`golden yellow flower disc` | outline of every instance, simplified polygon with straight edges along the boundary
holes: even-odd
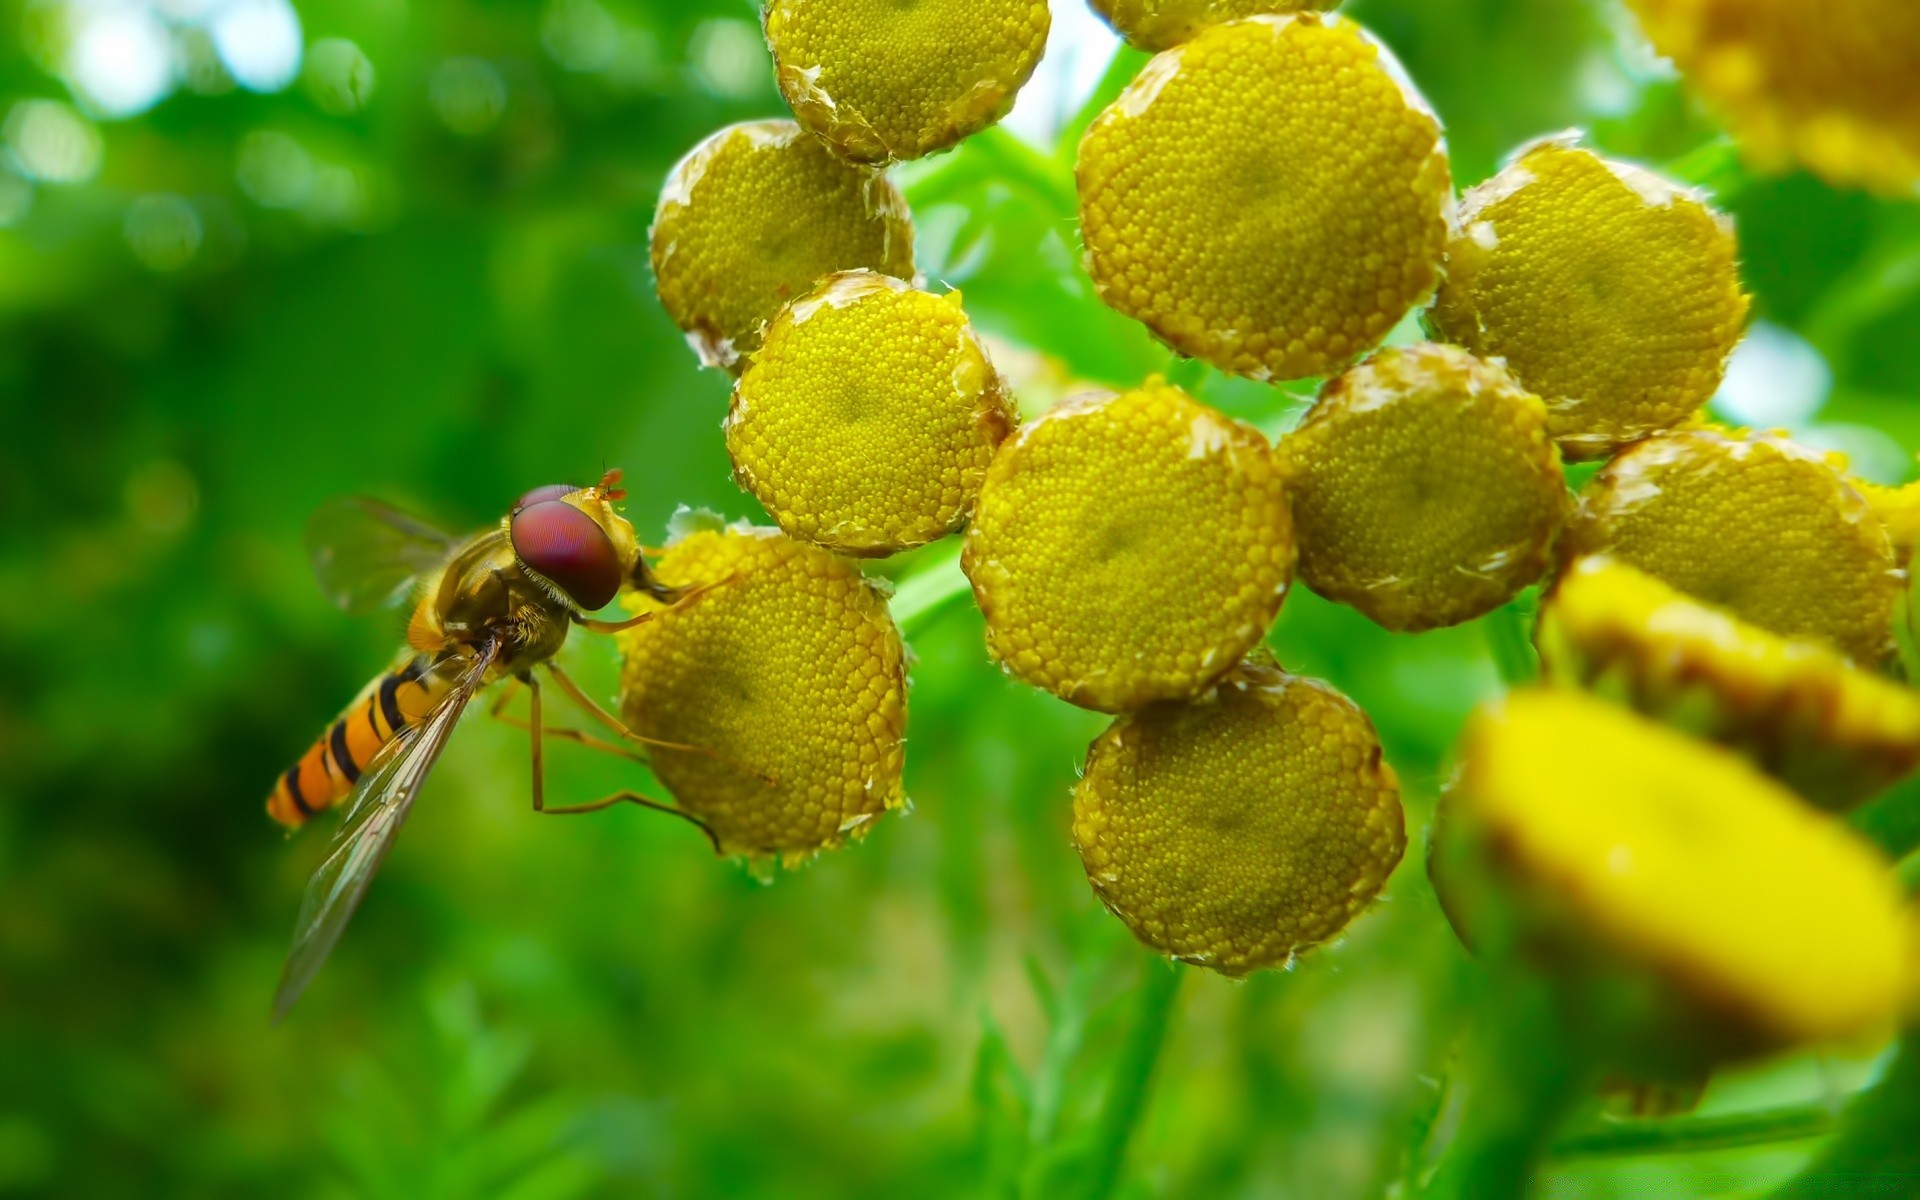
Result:
[[[1909,0],[1828,0],[1814,5],[1801,0],[1629,0],[1656,49],[1676,63],[1692,86],[1723,114],[1747,154],[1766,167],[1781,168],[1797,161],[1834,183],[1863,185],[1893,195],[1912,195],[1920,181],[1920,8]]]
[[[1377,895],[1400,860],[1406,843],[1399,787],[1369,720],[1353,703],[1324,683],[1283,673],[1269,662],[1248,661],[1200,701],[1157,704],[1119,718],[1093,744],[1073,799],[1073,838],[1095,892],[1142,942],[1165,954],[1233,976],[1287,963],[1297,952],[1335,936]]]
[[[1370,348],[1434,288],[1445,243],[1451,190],[1439,125],[1388,53],[1349,20],[1307,14],[1258,16],[1207,29],[1189,43],[1157,56],[1094,122],[1080,144],[1077,168],[1082,234],[1090,273],[1104,302],[1142,323],[1175,350],[1256,379],[1286,379],[1333,373]]]
[[[1822,457],[1772,433],[1729,433],[1701,427],[1653,437],[1621,453],[1587,483],[1568,531],[1568,554],[1609,553],[1705,602],[1779,635],[1824,639],[1862,664],[1877,665],[1893,651],[1893,622],[1901,585],[1886,531],[1865,501]]]
[[[1329,383],[1303,422],[1279,444],[1299,546],[1301,579],[1322,596],[1352,605],[1389,630],[1421,630],[1470,620],[1504,603],[1545,572],[1569,502],[1558,453],[1549,434],[1546,407],[1501,369],[1450,346],[1422,345],[1383,351]]]
[[[777,316],[736,386],[724,431],[738,482],[757,497],[785,532],[847,554],[882,555],[927,542],[957,530],[969,515],[995,449],[1017,421],[1007,392],[961,308],[958,292],[938,297],[887,277],[863,271],[836,274]]]
[[[1233,667],[1261,639],[1280,607],[1294,564],[1293,538],[1278,466],[1263,436],[1156,379],[1131,392],[1064,402],[1007,439],[990,467],[965,543],[963,564],[986,620],[989,651],[1012,675],[1084,707],[1117,712],[1155,700],[1193,697]]]
[[[1595,458],[1647,434],[1682,423],[1714,394],[1745,323],[1749,300],[1740,290],[1732,225],[1696,196],[1636,166],[1606,160],[1565,140],[1546,140],[1524,150],[1503,172],[1465,194],[1448,252],[1447,273],[1428,318],[1435,333],[1482,356],[1502,356],[1515,377],[1549,404],[1554,432],[1569,458]]]
[[[912,159],[949,147],[1004,117],[1041,57],[1051,20],[1045,0],[771,0],[765,11],[765,28],[780,90],[800,122],[848,160],[876,163]]]
[[[742,354],[758,345],[762,327],[789,301],[812,290],[818,278],[833,271],[865,267],[906,279],[914,275],[911,222],[903,197],[881,173],[841,161],[791,121],[771,120],[736,124],[711,135],[675,166],[663,186],[651,234],[651,263],[661,301],[706,365],[734,368]]]
[[[1849,481],[1867,501],[1886,529],[1897,563],[1909,563],[1920,540],[1920,480],[1897,486],[1888,486],[1850,477]]]
[[[1665,728],[1616,705],[1568,689],[1517,691],[1475,714],[1463,735],[1458,779],[1442,801],[1442,836],[1473,838],[1493,875],[1511,889],[1502,906],[1508,918],[1581,954],[1596,950],[1657,983],[1683,1008],[1750,1047],[1858,1037],[1888,1030],[1912,994],[1914,931],[1896,876],[1880,853],[1842,824],[1807,806],[1731,752]],[[1489,915],[1490,907],[1457,909],[1454,895],[1449,912]],[[1480,941],[1497,927],[1476,921],[1473,935]]]
[[[1920,693],[1857,667],[1822,642],[1780,637],[1691,598],[1628,565],[1605,557],[1582,558],[1561,576],[1542,608],[1538,641],[1543,668],[1550,678],[1583,686],[1692,732],[1728,745],[1817,804],[1844,809],[1892,784],[1920,765]]]
[[[1090,6],[1118,33],[1137,48],[1157,52],[1189,40],[1204,29],[1236,19],[1263,14],[1278,14],[1309,10],[1325,11],[1336,7],[1340,0],[1090,0]]]
[[[791,860],[865,834],[872,819],[903,802],[904,648],[881,595],[849,561],[769,529],[733,528],[690,533],[670,547],[657,563],[656,576],[671,587],[713,586],[618,636],[623,656],[621,711],[633,728],[646,737],[706,748],[708,754],[654,747],[650,752],[654,772],[684,810],[707,823],[726,852]],[[626,602],[636,612],[662,609],[657,602],[635,593]]]

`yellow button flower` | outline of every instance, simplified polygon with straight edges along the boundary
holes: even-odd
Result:
[[[903,802],[904,650],[881,594],[846,560],[771,530],[733,527],[690,533],[670,547],[657,563],[657,578],[673,587],[713,586],[619,636],[623,659],[621,712],[636,731],[648,737],[705,748],[710,754],[657,748],[649,751],[655,773],[685,811],[707,823],[725,852],[793,861],[867,832],[869,821]],[[662,608],[649,598],[634,594],[626,603],[636,612]]]
[[[1350,21],[1308,14],[1253,17],[1218,26],[1155,58],[1089,129],[1080,146],[1077,173],[1086,263],[1104,302],[1146,326],[1175,350],[1256,379],[1286,379],[1333,373],[1376,344],[1436,284],[1452,190],[1438,123],[1388,53]]]
[[[1898,486],[1888,486],[1850,477],[1849,481],[1866,500],[1886,530],[1897,562],[1905,564],[1911,561],[1920,538],[1920,480]]]
[[[1336,7],[1340,0],[1090,0],[1090,6],[1133,46],[1150,51],[1159,51],[1187,41],[1207,27],[1254,15],[1328,10]]]
[[[1424,345],[1383,351],[1330,383],[1300,425],[1280,446],[1300,552],[1300,576],[1316,593],[1352,605],[1389,630],[1415,630],[1457,624],[1500,606],[1544,573],[1569,501],[1544,405],[1500,368],[1452,347]]]
[[[1920,693],[1854,666],[1822,642],[1779,637],[1696,600],[1619,561],[1595,556],[1581,560],[1562,575],[1542,608],[1538,640],[1543,668],[1550,678],[1591,688],[1694,733],[1728,744],[1817,804],[1843,809],[1874,794],[1920,766]]]
[[[774,60],[778,85],[799,121],[846,159],[875,163],[912,159],[947,148],[1004,117],[1041,57],[1051,20],[1043,0],[773,0],[765,9],[766,38]]]
[[[1744,325],[1749,299],[1740,291],[1732,225],[1698,197],[1636,166],[1606,160],[1563,139],[1548,139],[1525,149],[1503,172],[1466,193],[1448,251],[1447,276],[1428,315],[1435,334],[1483,356],[1502,356],[1519,382],[1548,401],[1555,433],[1569,459],[1603,457],[1616,447],[1684,421],[1713,395]]]
[[[1702,427],[1653,437],[1623,452],[1598,473],[1582,492],[1567,538],[1568,554],[1609,553],[1703,601],[1779,635],[1822,638],[1863,664],[1878,665],[1893,651],[1893,620],[1901,585],[1886,532],[1863,498],[1824,459],[1776,434],[1723,432]]]
[[[1141,941],[1162,953],[1233,976],[1288,963],[1297,952],[1336,936],[1378,894],[1402,856],[1405,838],[1398,782],[1364,713],[1325,683],[1283,673],[1267,661],[1249,661],[1198,702],[1158,704],[1120,718],[1094,742],[1073,799],[1073,838],[1095,892]]]
[[[1017,421],[1007,392],[961,308],[958,292],[939,297],[890,278],[863,271],[835,274],[776,318],[736,386],[724,430],[737,477],[788,534],[855,555],[885,555],[956,531],[969,515],[993,453]]]
[[[1295,557],[1279,469],[1263,436],[1156,379],[1131,392],[1065,402],[1007,439],[990,467],[964,548],[963,564],[986,620],[989,651],[1012,675],[1084,707],[1117,712],[1160,699],[1193,697],[1234,666],[1263,636],[1283,600]]]
[[[912,228],[904,198],[882,174],[842,162],[791,121],[757,121],[730,126],[708,137],[672,170],[663,187],[651,234],[651,263],[661,301],[706,365],[734,368],[742,354],[757,346],[762,328],[784,304],[810,291],[820,277],[833,271],[865,267],[903,278],[913,277]]]
[[[1517,691],[1475,714],[1463,735],[1457,781],[1443,799],[1435,852],[1450,911],[1484,951],[1551,949],[1556,976],[1564,982],[1587,975],[1574,964],[1600,968],[1588,979],[1637,978],[1655,985],[1657,1022],[1674,1018],[1716,1043],[1712,1056],[1801,1043],[1872,1036],[1889,1030],[1912,996],[1914,930],[1897,878],[1877,850],[1832,818],[1813,810],[1732,753],[1658,725],[1617,706],[1568,689]]]
[[[1659,52],[1675,61],[1691,85],[1723,114],[1747,154],[1766,167],[1783,168],[1797,161],[1834,183],[1863,185],[1894,196],[1911,196],[1920,184],[1920,8],[1910,0],[1829,0],[1815,5],[1799,0],[1628,0]]]

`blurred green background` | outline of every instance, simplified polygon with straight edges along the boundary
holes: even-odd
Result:
[[[764,885],[679,823],[636,810],[551,822],[530,813],[524,737],[476,716],[462,729],[341,951],[285,1027],[268,1027],[268,1002],[300,892],[326,834],[285,842],[260,809],[270,782],[397,645],[398,621],[354,621],[326,606],[303,561],[302,522],[326,496],[367,491],[474,528],[528,487],[625,467],[634,523],[656,541],[678,504],[757,516],[730,481],[719,427],[727,380],[699,369],[653,297],[645,235],[664,172],[722,123],[781,112],[751,6],[728,0],[7,0],[0,4],[0,1066],[0,1193],[32,1195],[1075,1196],[1142,981],[1163,971],[1094,901],[1067,840],[1067,788],[1100,719],[1006,682],[985,660],[978,614],[955,603],[915,622],[908,781],[915,807],[859,844]],[[1426,818],[1460,720],[1500,684],[1480,627],[1398,638],[1299,591],[1272,636],[1284,664],[1332,680],[1370,711],[1406,784],[1412,847],[1386,898],[1338,944],[1241,985],[1189,971],[1121,1187],[1130,1196],[1377,1197],[1408,1170],[1463,1018],[1468,975],[1419,867]],[[1731,420],[1789,426],[1884,482],[1907,478],[1920,436],[1920,212],[1797,177],[1750,179],[1612,0],[1355,0],[1348,10],[1394,48],[1446,122],[1458,183],[1476,183],[1522,140],[1578,124],[1602,147],[1713,186],[1738,220],[1757,323],[1718,406]],[[1079,385],[1125,385],[1160,369],[1273,433],[1290,423],[1311,388],[1269,389],[1168,360],[1139,330],[1099,307],[1077,265],[1069,163],[1088,97],[1138,65],[1075,0],[1057,0],[1049,61],[1006,127],[904,172],[927,276],[959,287],[1030,414]],[[1561,1157],[1545,1181],[1551,1196],[1744,1196],[1791,1172],[1817,1143],[1626,1160]],[[1842,1096],[1875,1069],[1866,1054],[1775,1062],[1715,1080],[1706,1112]],[[560,750],[549,768],[555,802],[640,784],[637,769]],[[568,651],[579,672],[611,692],[611,651],[598,641]]]

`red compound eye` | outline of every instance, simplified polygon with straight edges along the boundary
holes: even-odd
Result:
[[[514,551],[524,565],[556,584],[585,611],[594,611],[609,602],[618,591],[622,575],[618,553],[603,528],[583,511],[560,500],[547,498],[518,509],[510,519],[509,532]]]
[[[571,484],[558,484],[539,487],[527,492],[517,500],[513,507],[512,511],[516,512],[542,502],[560,499],[580,489]]]

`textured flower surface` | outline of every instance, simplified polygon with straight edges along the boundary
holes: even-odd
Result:
[[[734,124],[710,136],[675,166],[663,186],[651,234],[651,264],[661,302],[706,365],[732,368],[758,344],[762,328],[787,302],[810,291],[823,274],[865,267],[902,278],[913,278],[912,227],[904,199],[882,174],[841,161],[793,122],[773,120]]]
[[[1705,602],[1779,635],[1823,638],[1863,664],[1877,665],[1893,651],[1893,621],[1901,585],[1886,530],[1867,503],[1824,458],[1774,433],[1735,433],[1704,428],[1659,435],[1629,448],[1607,464],[1584,488],[1565,543],[1570,554],[1609,553]]]
[[[1003,444],[988,472],[974,521],[967,531],[963,564],[986,620],[989,651],[1014,676],[1085,707],[1116,712],[1156,700],[1192,697],[1233,667],[1261,638],[1280,607],[1295,562],[1291,527],[1277,462],[1262,435],[1157,380],[1131,392],[1066,402],[1026,426]]]
[[[1732,225],[1696,196],[1640,168],[1602,158],[1563,139],[1550,139],[1528,146],[1504,171],[1465,194],[1448,251],[1447,274],[1428,317],[1435,334],[1484,356],[1500,356],[1523,385],[1548,401],[1555,433],[1569,457],[1591,458],[1686,419],[1713,395],[1744,325],[1749,301],[1740,289]]]
[[[1077,167],[1081,224],[1089,270],[1105,303],[1142,322],[1173,349],[1252,378],[1288,379],[1336,372],[1371,347],[1434,288],[1446,240],[1451,188],[1439,125],[1387,52],[1351,22],[1309,14],[1253,17],[1208,29],[1191,42],[1157,56],[1090,127],[1080,146]]]
[[[962,311],[958,292],[936,296],[887,277],[864,271],[836,274],[777,316],[734,390],[724,432],[738,481],[757,497],[786,533],[850,554],[883,556],[957,531],[969,514],[995,450],[1017,421],[1009,395]]]
[[[1664,583],[1619,561],[1598,557],[1581,560],[1564,573],[1542,607],[1538,643],[1548,677],[1579,684],[1734,748],[1814,802],[1841,809],[1872,795],[1920,766],[1920,693],[1853,665],[1824,642],[1780,637],[1686,596]]]
[[[1405,836],[1399,784],[1364,713],[1328,685],[1282,672],[1268,661],[1248,660],[1199,701],[1156,704],[1118,719],[1094,742],[1073,799],[1073,838],[1095,891],[1144,943],[1163,953],[1235,976],[1289,962],[1297,952],[1337,935],[1379,892],[1403,855]]]
[[[1652,980],[1717,1033],[1747,1048],[1875,1035],[1889,1030],[1911,994],[1913,927],[1896,877],[1880,853],[1841,824],[1808,806],[1734,754],[1572,689],[1535,689],[1513,693],[1477,712],[1463,735],[1458,779],[1442,801],[1445,839],[1468,838],[1485,857],[1474,879],[1500,883],[1508,916],[1551,944],[1613,960]],[[1486,908],[1464,906],[1448,875],[1449,913],[1469,917],[1476,942],[1491,934]]]
[[[1389,630],[1417,630],[1460,623],[1501,605],[1545,572],[1569,501],[1543,402],[1517,385],[1505,371],[1453,347],[1424,345],[1383,351],[1334,380],[1279,448],[1299,544],[1301,579],[1320,594],[1352,605]]]
[[[1849,479],[1852,484],[1868,502],[1885,527],[1897,561],[1904,566],[1912,559],[1916,546],[1920,541],[1920,480],[1893,487],[1854,478]]]
[[[1920,184],[1920,7],[1909,0],[1827,0],[1817,5],[1798,0],[1628,0],[1656,48],[1676,62],[1689,83],[1725,116],[1745,151],[1763,165],[1779,168],[1798,162],[1835,183],[1864,185],[1895,196],[1910,196]]]
[[[1249,16],[1312,10],[1323,11],[1336,7],[1340,0],[1090,0],[1091,7],[1131,44],[1147,51],[1160,51],[1187,41],[1208,27]]]
[[[917,158],[948,147],[1004,117],[1040,59],[1051,21],[1043,0],[774,0],[765,9],[766,40],[773,55],[778,86],[799,121],[846,159],[876,163]]]
[[[655,772],[684,810],[707,823],[726,852],[793,859],[865,834],[872,819],[903,802],[902,777],[905,710],[904,649],[881,594],[846,560],[771,530],[735,527],[689,533],[660,557],[655,574],[669,586],[708,588],[619,636],[623,657],[621,708],[626,720],[643,736],[703,748],[707,753],[660,748],[649,751]],[[657,602],[635,594],[627,602],[636,612],[662,608]]]

